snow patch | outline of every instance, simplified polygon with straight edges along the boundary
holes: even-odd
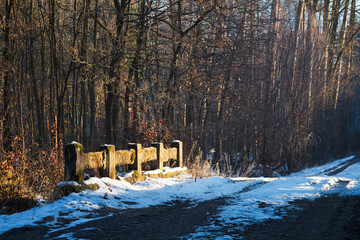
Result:
[[[59,183],[55,186],[59,187],[65,185],[69,185],[82,186],[80,184],[75,181],[64,181]]]

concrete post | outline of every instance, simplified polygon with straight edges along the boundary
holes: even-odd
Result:
[[[160,171],[163,171],[164,152],[164,148],[163,143],[155,142],[156,143],[152,143],[151,146],[156,148],[157,160],[157,166]]]
[[[100,145],[100,150],[105,151],[105,159],[103,166],[100,170],[100,175],[103,177],[108,177],[112,179],[116,179],[116,170],[115,147],[114,145],[102,145],[101,147]]]
[[[128,145],[128,149],[134,149],[135,151],[135,160],[133,166],[139,173],[141,176],[142,172],[142,165],[141,167],[142,159],[142,148],[141,144],[133,143],[129,143]]]
[[[84,174],[83,153],[83,148],[82,144],[76,142],[72,142],[72,143],[65,145],[64,149],[65,161],[65,175],[64,180],[67,181],[75,181],[79,183],[79,184],[83,184],[84,182]]]
[[[176,140],[172,142],[171,143],[171,147],[177,148],[177,158],[179,167],[183,167],[183,142]]]

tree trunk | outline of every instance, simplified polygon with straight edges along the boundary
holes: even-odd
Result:
[[[83,25],[83,36],[81,45],[80,56],[80,60],[82,65],[81,72],[81,76],[82,82],[81,80],[82,98],[82,124],[83,122],[82,129],[82,142],[85,147],[88,147],[88,141],[89,139],[87,131],[87,103],[86,84],[85,80],[86,81],[88,76],[87,57],[88,39],[87,35],[88,31],[88,22],[89,10],[91,1],[89,0],[84,0],[83,3],[84,20]]]
[[[330,0],[324,0],[323,19],[323,33],[325,37],[326,35],[325,44],[324,54],[323,67],[324,84],[323,89],[323,106],[325,107],[327,103],[328,87],[328,78],[329,50],[329,24],[330,4]]]
[[[41,91],[39,91],[39,86],[38,86],[35,73],[35,68],[34,51],[35,47],[34,42],[34,33],[31,31],[29,31],[28,55],[29,63],[29,75],[31,76],[32,82],[32,87],[35,100],[36,111],[37,121],[37,131],[35,132],[38,132],[37,141],[39,143],[40,147],[43,147],[45,138],[44,119],[41,103],[42,97],[40,97],[39,94],[42,96]],[[33,11],[32,13],[33,5],[33,0],[30,1],[29,12],[29,25],[32,25]],[[40,84],[43,85],[44,83]]]
[[[112,54],[111,60],[108,72],[109,82],[106,86],[107,92],[105,102],[105,123],[106,139],[107,143],[117,145],[117,138],[116,133],[119,120],[119,92],[120,79],[117,79],[115,72],[115,66],[118,62],[122,61],[124,49],[125,49],[124,42],[124,37],[126,33],[125,26],[125,11],[132,0],[113,0],[114,5],[116,13],[116,35],[113,41],[113,45]]]
[[[337,108],[339,99],[340,87],[342,69],[343,63],[342,64],[343,56],[342,54],[338,59],[339,63],[337,69],[335,69],[334,79],[335,78],[336,78],[335,83],[335,92],[334,109],[334,113],[336,113]],[[344,49],[345,47],[345,42],[347,30],[348,22],[348,16],[350,0],[346,0],[344,10],[343,20],[341,29],[340,38],[340,42],[339,47],[340,49]],[[344,51],[344,50],[340,50],[342,51]]]
[[[5,47],[3,53],[4,60],[6,68],[4,78],[3,96],[2,119],[4,120],[3,125],[3,137],[2,135],[3,143],[3,149],[6,151],[10,150],[11,140],[12,136],[11,131],[11,121],[10,116],[11,116],[10,112],[11,106],[10,106],[12,99],[11,88],[11,84],[13,81],[13,75],[11,57],[11,46],[10,27],[10,23],[12,19],[12,9],[14,4],[12,0],[6,0],[5,7],[5,22],[4,37]]]
[[[139,122],[140,120],[139,115],[142,110],[140,105],[139,107],[140,99],[139,93],[140,85],[140,81],[144,77],[140,75],[144,71],[141,59],[143,55],[142,53],[144,48],[144,42],[146,35],[147,30],[146,27],[146,18],[147,10],[145,0],[142,0],[140,3],[138,15],[138,27],[136,39],[136,50],[129,71],[127,80],[131,82],[127,85],[132,85],[132,105],[133,115],[132,134],[131,141],[137,141],[139,132]],[[129,111],[129,108],[126,108],[125,111]],[[130,138],[129,134],[127,137]],[[127,90],[129,89],[127,86]],[[130,128],[130,126],[127,127]]]
[[[96,82],[95,80],[96,72],[95,67],[93,67],[91,77],[88,83],[90,111],[90,147],[91,147],[96,144],[95,143],[95,139],[97,135],[96,128],[96,90],[95,86]],[[93,43],[94,49],[97,49],[97,31],[98,11],[98,0],[95,0],[95,9],[94,18],[93,39]],[[93,60],[94,62],[96,61],[96,57],[94,54]]]

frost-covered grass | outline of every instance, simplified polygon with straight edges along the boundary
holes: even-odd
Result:
[[[234,225],[241,226],[255,222],[273,218],[280,218],[283,214],[281,208],[289,205],[289,203],[297,199],[314,199],[325,194],[338,193],[342,195],[360,195],[359,179],[360,173],[360,163],[356,163],[335,176],[327,176],[325,171],[331,168],[335,169],[352,158],[346,158],[324,165],[302,171],[285,177],[273,178],[230,178],[220,177],[198,178],[194,179],[190,174],[183,173],[173,178],[148,178],[143,182],[138,182],[133,185],[124,180],[129,175],[121,176],[119,181],[107,178],[90,178],[86,183],[99,184],[99,189],[95,191],[86,190],[79,193],[74,193],[48,204],[19,213],[8,215],[0,215],[0,234],[11,229],[28,225],[32,225],[46,217],[53,217],[46,223],[53,231],[57,231],[56,224],[58,218],[67,218],[72,219],[71,224],[65,225],[61,229],[67,228],[93,219],[84,217],[94,210],[106,207],[119,209],[134,208],[140,208],[167,203],[176,200],[205,201],[224,196],[231,196],[228,204],[222,207],[220,212],[216,217],[216,225],[210,221],[208,225],[198,229],[199,230],[188,238],[198,238],[205,234],[209,229],[216,230],[219,226]],[[265,183],[258,185],[250,191],[239,193],[244,189],[258,183]],[[174,171],[170,168],[165,171]]]

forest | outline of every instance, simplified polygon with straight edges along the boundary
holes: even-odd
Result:
[[[175,139],[183,140],[185,164],[194,161],[208,161],[222,172],[239,175],[248,175],[253,168],[258,168],[263,175],[270,175],[274,171],[285,174],[319,163],[325,159],[360,150],[359,103],[359,5],[355,0],[84,0],[2,0],[0,11],[0,52],[0,177],[5,184],[0,188],[0,195],[40,192],[45,191],[63,177],[63,145],[72,141],[82,142],[85,151],[96,151],[102,143],[113,144],[118,149],[126,149],[128,143],[137,142],[146,145],[160,140],[166,144]],[[32,185],[31,190],[20,188],[21,184]]]

